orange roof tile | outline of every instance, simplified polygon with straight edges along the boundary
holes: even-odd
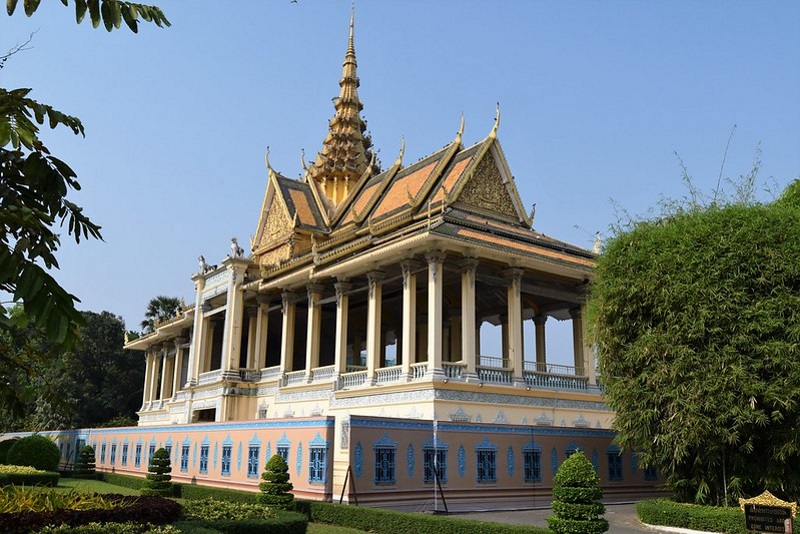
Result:
[[[372,197],[376,188],[381,185],[382,180],[375,180],[372,184],[368,184],[362,191],[358,198],[351,206],[347,215],[342,222],[342,225],[353,221],[356,213],[363,216],[362,212]]]
[[[435,160],[427,165],[407,175],[393,181],[375,210],[375,216],[380,217],[392,211],[405,205],[409,202],[407,191],[413,196],[417,195],[420,189],[427,179],[439,160]]]
[[[289,193],[296,210],[300,223],[309,226],[316,226],[317,222],[315,218],[307,197],[302,191],[290,188]]]
[[[443,184],[444,184],[444,188],[448,193],[452,191],[455,184],[465,169],[472,159],[471,156],[456,163],[451,169],[445,178]],[[434,202],[442,200],[443,194],[442,188],[439,188],[432,200]]]
[[[456,235],[473,239],[478,241],[492,243],[542,256],[546,256],[561,261],[578,264],[591,268],[595,267],[595,261],[590,259],[572,255],[542,247],[497,236],[485,234],[474,230],[466,229],[459,229],[456,233]]]

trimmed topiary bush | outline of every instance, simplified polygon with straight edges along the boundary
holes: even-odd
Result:
[[[11,465],[30,466],[42,471],[57,471],[60,459],[60,452],[58,446],[51,440],[46,437],[34,434],[17,440],[9,449],[6,456],[6,463]]]
[[[96,478],[95,461],[95,452],[92,446],[86,445],[80,450],[72,476],[76,478]]]
[[[599,486],[599,478],[592,465],[582,451],[576,451],[560,467],[554,479],[554,483],[552,509],[555,514],[547,518],[548,527],[556,534],[600,534],[607,531],[609,526],[607,521],[599,517],[606,510],[599,500],[603,494]]]
[[[171,481],[171,462],[169,452],[164,448],[159,448],[153,455],[151,459],[146,477],[147,481],[140,491],[142,495],[161,496],[170,496],[174,493]]]
[[[14,438],[6,440],[0,441],[0,464],[6,464],[6,458],[8,451],[18,440],[18,438]]]
[[[270,458],[265,467],[265,471],[261,475],[263,482],[258,485],[261,492],[257,499],[260,503],[281,508],[287,509],[291,508],[294,495],[290,492],[293,488],[288,471],[288,466],[285,460],[279,454],[275,454]]]

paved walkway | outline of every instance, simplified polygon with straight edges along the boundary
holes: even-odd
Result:
[[[647,533],[651,534],[668,533],[701,534],[696,531],[667,527],[655,527],[643,524],[638,518],[634,504],[615,504],[606,506],[605,519],[609,521],[609,533],[616,534],[636,534]],[[547,527],[546,517],[552,514],[550,508],[534,510],[514,511],[479,512],[460,514],[453,514],[467,519],[503,523]]]

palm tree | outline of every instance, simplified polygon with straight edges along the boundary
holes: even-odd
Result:
[[[154,332],[155,325],[175,316],[177,310],[182,304],[180,299],[176,297],[171,297],[160,295],[149,301],[145,315],[145,319],[140,323],[144,333]]]

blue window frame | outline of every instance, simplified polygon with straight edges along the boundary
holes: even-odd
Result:
[[[189,454],[190,446],[187,444],[183,444],[181,450],[180,471],[184,472],[188,472]]]
[[[541,482],[541,450],[523,450],[523,472],[524,482]]]
[[[435,480],[435,476],[438,477],[440,483],[447,483],[447,449],[429,448],[427,447],[423,449],[423,482],[432,484]]]
[[[394,485],[396,482],[396,447],[383,447],[374,447],[375,464],[374,467],[374,483],[377,485]]]
[[[288,465],[289,451],[289,446],[278,446],[277,449],[277,454],[281,456],[287,463]]]
[[[254,478],[259,476],[259,468],[260,446],[256,445],[250,445],[248,449],[247,478],[248,477]]]
[[[232,445],[223,445],[222,449],[221,466],[221,475],[230,475],[231,461]]]
[[[165,449],[167,452],[169,457],[171,458],[172,452],[172,446],[171,444],[167,444],[165,447]]]
[[[156,445],[154,444],[150,444],[149,448],[148,457],[148,466],[152,463],[152,459],[154,455],[156,449]]]
[[[644,469],[644,479],[647,481],[655,481],[658,479],[658,475],[656,467],[652,466],[649,466]]]
[[[121,463],[122,467],[127,465],[128,453],[128,443],[123,443],[122,450]]]
[[[140,467],[141,463],[142,444],[137,442],[135,450],[135,467]]]
[[[203,443],[200,450],[199,472],[204,474],[208,472],[209,445]]]
[[[621,454],[617,451],[612,451],[607,453],[608,465],[608,473],[610,481],[621,481],[623,478],[623,459]]]
[[[327,448],[323,446],[311,446],[309,449],[309,483],[324,484],[327,479]]]
[[[101,451],[100,464],[105,463],[106,451],[106,445],[107,444],[103,443],[101,445]]]
[[[117,444],[112,442],[110,452],[110,463],[111,465],[115,465],[116,455]]]
[[[496,483],[497,479],[496,458],[496,450],[484,449],[479,449],[476,451],[477,471],[477,481],[480,483]]]

